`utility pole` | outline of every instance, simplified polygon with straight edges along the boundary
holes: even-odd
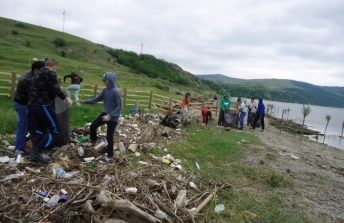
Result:
[[[64,32],[65,20],[65,10],[63,10],[63,23],[62,32]]]
[[[143,47],[144,45],[145,44],[141,43],[140,55],[142,55],[143,51]]]

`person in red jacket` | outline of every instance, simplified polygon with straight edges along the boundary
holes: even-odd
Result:
[[[208,124],[208,122],[211,118],[211,111],[209,107],[204,107],[206,108],[202,108],[201,113],[202,113],[203,121],[202,123],[206,125]]]

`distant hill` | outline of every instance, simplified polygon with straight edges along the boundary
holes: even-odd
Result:
[[[251,97],[251,96],[258,97],[264,97],[265,99],[286,102],[317,105],[335,107],[344,107],[344,87],[335,87],[319,86],[303,82],[283,79],[244,79],[234,78],[219,74],[208,74],[206,75],[197,75],[197,77],[204,80],[213,82],[220,89],[231,94],[232,96]]]

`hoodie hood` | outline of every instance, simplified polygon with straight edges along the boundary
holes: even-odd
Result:
[[[259,98],[259,103],[263,103],[263,98]]]
[[[107,88],[113,89],[111,88],[116,88],[116,86],[117,74],[114,72],[106,72],[104,75],[104,79],[109,81],[110,83],[110,84]]]

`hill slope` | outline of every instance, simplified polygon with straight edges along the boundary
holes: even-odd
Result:
[[[15,72],[21,74],[28,70],[31,62],[33,58],[55,58],[59,63],[59,67],[58,74],[60,77],[74,71],[79,72],[84,78],[87,83],[97,83],[102,84],[99,78],[106,70],[113,70],[120,74],[119,84],[126,87],[131,87],[150,88],[160,90],[167,93],[171,89],[176,88],[181,91],[190,91],[190,88],[195,91],[202,92],[206,87],[199,79],[175,65],[147,54],[139,55],[135,53],[109,47],[86,40],[76,36],[50,29],[0,17],[0,71]]]
[[[219,74],[211,74],[209,75],[197,75],[197,77],[207,81],[211,81],[218,85],[218,89],[226,89],[232,96],[251,97],[263,97],[270,100],[299,103],[304,104],[309,104],[334,107],[344,107],[344,87],[329,87],[313,85],[308,83],[291,80],[281,79],[252,79],[250,80],[234,78]]]

